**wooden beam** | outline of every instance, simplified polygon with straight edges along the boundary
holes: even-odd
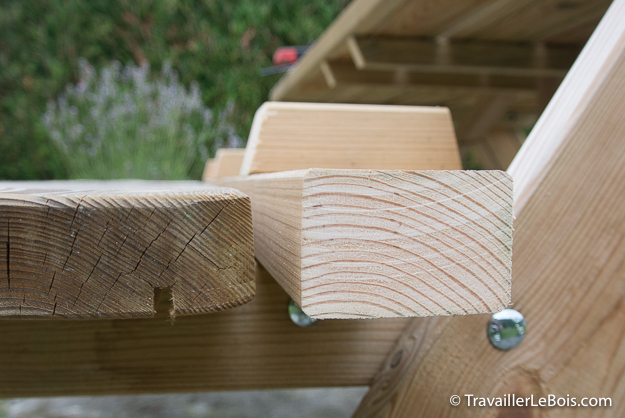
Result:
[[[214,157],[213,159],[208,159],[205,164],[203,172],[202,179],[206,179],[208,178],[215,177],[215,170],[216,166]]]
[[[256,256],[299,306],[312,318],[367,318],[472,314],[498,311],[509,305],[512,237],[511,180],[503,171],[395,171],[311,169],[224,179],[219,184],[239,189],[250,196],[252,202]]]
[[[489,416],[508,417],[534,414],[533,409],[467,407],[464,393],[487,398],[513,394],[517,397],[544,397],[550,394],[563,398],[611,397],[613,404],[610,408],[566,408],[550,410],[549,416],[624,416],[625,405],[617,401],[625,396],[624,352],[625,328],[625,143],[624,95],[625,91],[625,0],[615,0],[508,170],[515,180],[515,200],[514,307],[525,316],[528,326],[525,340],[510,352],[499,351],[490,346],[485,334],[488,317],[471,317],[413,321],[388,357],[355,415],[359,417],[403,417],[426,416],[470,417]],[[448,399],[455,394],[461,396],[462,406],[451,406]]]
[[[245,149],[223,148],[217,151],[214,159],[208,161],[204,171],[203,180],[215,178],[234,176],[238,176],[245,152]]]
[[[462,17],[436,36],[438,42],[446,41],[453,37],[462,37],[461,34],[471,34],[501,18],[502,14],[507,15],[510,10],[515,10],[526,5],[526,2],[510,0],[496,0],[482,5],[475,10]]]
[[[377,169],[460,169],[460,160],[450,115],[446,108],[394,106],[343,105],[267,102],[256,112],[241,170],[242,175],[304,169],[313,167],[332,168]]]
[[[469,91],[475,93],[480,93],[486,90],[495,90],[503,92],[524,92],[537,90],[538,82],[536,77],[531,77],[512,75],[441,72],[416,72],[400,67],[390,66],[386,68],[359,70],[352,64],[333,61],[328,64],[335,78],[337,87],[344,84],[351,85],[362,85],[366,86],[377,85],[383,85],[409,87],[435,87]],[[404,77],[397,77],[398,72],[402,73]]]
[[[4,318],[104,318],[149,317],[154,314],[153,301],[155,289],[171,288],[173,303],[172,315],[210,312],[240,306],[254,297],[252,224],[249,198],[236,190],[211,187],[199,182],[166,182],[119,181],[115,182],[61,181],[57,182],[0,182],[0,314]]]
[[[391,70],[400,68],[408,71],[432,73],[466,74],[535,77],[550,77],[563,78],[579,53],[579,45],[565,45],[538,47],[531,43],[480,41],[457,41],[453,40],[443,43],[421,38],[404,38],[368,36],[356,38],[350,47],[351,57],[360,57],[355,62],[357,68],[365,70]]]
[[[0,321],[0,353],[0,397],[57,396],[265,389],[280,388],[367,385],[406,324],[405,318],[380,321],[323,321],[310,328],[303,329],[291,323],[287,311],[289,297],[261,266],[256,268],[257,293],[255,299],[242,307],[212,314],[177,317],[173,325],[168,317],[169,304],[164,294],[155,318],[88,321]]]

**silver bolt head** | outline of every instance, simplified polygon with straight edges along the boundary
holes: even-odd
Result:
[[[526,322],[523,315],[519,312],[513,309],[505,309],[492,315],[487,327],[487,334],[492,345],[501,350],[509,350],[518,346],[524,338],[526,333]]]
[[[292,300],[290,300],[288,307],[289,316],[293,323],[303,328],[313,326],[317,321],[317,319],[312,318],[302,311],[300,307]]]

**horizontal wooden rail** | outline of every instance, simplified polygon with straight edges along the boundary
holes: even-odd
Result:
[[[0,397],[53,396],[178,392],[367,385],[406,324],[405,318],[376,321],[351,321],[345,320],[323,321],[312,327],[303,329],[292,323],[287,312],[289,297],[260,265],[256,272],[257,291],[255,299],[241,307],[211,314],[177,317],[172,325],[168,312],[171,305],[164,294],[155,318],[87,321],[0,321],[0,369]]]
[[[505,308],[510,302],[510,284],[512,240],[512,185],[510,177],[501,171],[395,171],[311,169],[222,179],[218,184],[239,189],[250,196],[252,202],[256,255],[260,261],[309,316],[316,318],[365,318],[448,315],[494,312]]]
[[[578,45],[546,45],[527,43],[495,41],[478,41],[454,40],[442,42],[420,38],[384,37],[368,36],[366,37],[353,37],[348,40],[349,51],[357,68],[363,70],[391,70],[400,69],[417,72],[490,75],[534,77],[563,77],[574,62],[580,50]]]

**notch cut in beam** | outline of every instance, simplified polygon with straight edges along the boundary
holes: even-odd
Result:
[[[239,189],[250,196],[252,202],[256,257],[310,317],[317,318],[368,318],[473,314],[499,311],[510,304],[510,280],[512,233],[512,184],[509,175],[498,171],[395,171],[309,169],[305,170],[222,179],[219,184]]]
[[[432,73],[464,74],[533,77],[548,77],[563,78],[575,60],[580,49],[577,45],[548,46],[541,44],[483,41],[464,41],[448,40],[441,42],[420,38],[373,37],[351,38],[347,43],[349,52],[356,67],[363,70],[393,70],[402,69],[406,71]]]
[[[94,181],[55,181],[51,182],[0,182],[0,311],[0,318],[59,318],[74,319],[150,317],[154,315],[154,290],[170,287],[173,297],[173,314],[188,314],[218,311],[242,305],[253,298],[255,291],[251,209],[248,197],[236,190],[212,187],[198,182]]]

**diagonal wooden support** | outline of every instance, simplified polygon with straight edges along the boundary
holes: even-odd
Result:
[[[61,181],[57,182],[0,182],[0,310],[0,317],[69,318],[75,319],[94,318],[147,317],[154,315],[153,298],[157,289],[170,288],[173,299],[172,315],[211,312],[238,306],[252,300],[254,293],[252,225],[249,198],[236,190],[212,187],[198,182],[154,182],[126,181],[110,182]]]
[[[625,327],[625,135],[624,105],[625,79],[625,0],[615,0],[508,170],[515,180],[515,198],[514,307],[526,317],[528,329],[525,341],[511,352],[502,352],[491,347],[485,335],[487,317],[442,318],[412,321],[390,353],[355,415],[359,417],[421,417],[535,416],[534,412],[551,416],[624,416],[625,378],[622,371],[625,366]],[[464,393],[485,398],[513,394],[517,397],[544,397],[552,394],[558,397],[612,397],[611,408],[490,408],[468,407]],[[462,396],[462,405],[457,407],[449,405],[452,394]]]

